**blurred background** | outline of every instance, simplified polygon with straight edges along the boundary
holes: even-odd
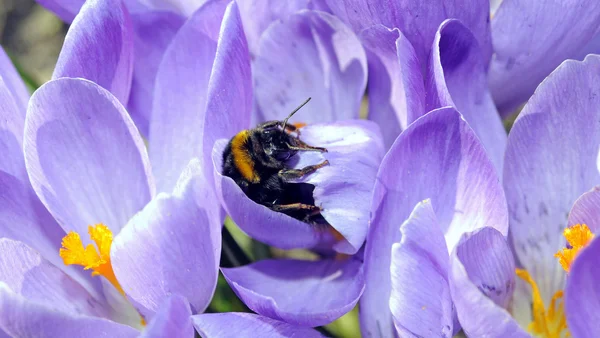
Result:
[[[11,58],[28,84],[35,88],[40,84],[50,79],[68,27],[53,14],[37,4],[34,0],[0,0],[0,43]]]

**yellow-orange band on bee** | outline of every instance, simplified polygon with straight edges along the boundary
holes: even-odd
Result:
[[[582,249],[587,246],[594,237],[594,235],[586,224],[577,224],[564,230],[563,234],[571,248],[565,248],[559,251],[554,255],[559,261],[561,265],[566,272],[569,272],[571,265],[580,251]]]
[[[92,276],[100,275],[104,277],[124,296],[124,292],[117,280],[111,265],[110,252],[113,236],[109,228],[102,224],[87,227],[91,239],[95,242],[96,246],[89,244],[84,248],[79,233],[71,231],[62,239],[62,247],[59,252],[60,257],[62,258],[65,265],[78,265],[83,266],[85,270],[92,269]]]
[[[243,130],[233,137],[231,144],[231,150],[233,157],[234,164],[242,176],[248,181],[254,183],[260,183],[260,178],[254,168],[254,163],[247,148],[247,143],[249,136],[249,130]]]
[[[550,306],[546,308],[537,284],[526,270],[520,269],[516,269],[516,275],[529,284],[532,288],[532,310],[533,320],[528,327],[529,331],[539,337],[552,338],[557,338],[569,335],[567,328],[567,324],[564,309],[563,294],[562,290],[557,291],[553,296]]]

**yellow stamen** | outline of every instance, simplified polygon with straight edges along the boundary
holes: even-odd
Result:
[[[102,224],[88,227],[90,237],[96,244],[98,251],[91,243],[84,248],[80,236],[77,232],[70,231],[62,240],[62,247],[59,252],[60,257],[62,258],[65,265],[78,265],[83,266],[85,270],[92,269],[92,276],[100,275],[104,277],[123,295],[125,295],[123,290],[117,280],[111,265],[110,254],[110,249],[112,242],[112,233],[109,228]]]
[[[536,283],[527,271],[522,269],[516,269],[517,276],[525,281],[532,287],[533,309],[533,319],[528,328],[530,332],[541,337],[550,338],[557,338],[565,336],[570,336],[567,326],[566,318],[564,310],[563,291],[559,290],[553,295],[550,306],[546,308]],[[560,250],[554,255],[559,261],[564,270],[569,272],[571,265],[577,256],[581,249],[588,245],[594,236],[587,225],[583,224],[577,224],[564,230],[563,234],[571,247]]]
[[[594,237],[594,235],[586,224],[577,224],[573,226],[566,228],[563,233],[564,236],[571,247],[560,250],[554,255],[559,261],[561,265],[566,272],[569,272],[571,265],[580,251],[582,249],[589,244]]]
[[[554,294],[549,308],[546,308],[542,298],[538,287],[536,283],[527,271],[522,269],[516,269],[517,276],[525,281],[532,287],[533,309],[533,320],[529,325],[528,330],[532,333],[538,336],[548,338],[558,338],[569,335],[564,309],[563,295],[563,291],[560,290]]]

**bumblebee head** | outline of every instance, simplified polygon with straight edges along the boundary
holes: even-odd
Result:
[[[260,136],[264,151],[266,155],[274,158],[280,161],[285,161],[296,154],[297,150],[290,149],[290,146],[295,145],[294,138],[285,131],[288,120],[299,110],[311,100],[310,97],[295,109],[282,121],[272,121],[276,123],[264,123]]]
[[[296,150],[289,149],[290,145],[294,144],[291,136],[278,126],[271,128],[262,129],[259,136],[265,153],[267,156],[272,157],[280,161],[285,161],[296,154]]]

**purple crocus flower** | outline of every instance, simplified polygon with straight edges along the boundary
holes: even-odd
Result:
[[[597,160],[598,150],[597,84],[597,75],[600,68],[600,56],[588,56],[584,62],[566,61],[542,83],[517,120],[510,134],[504,175],[504,184],[507,194],[512,244],[519,266],[515,293],[505,292],[514,280],[514,264],[501,237],[494,241],[476,239],[484,230],[462,239],[451,254],[448,282],[451,298],[460,327],[469,336],[508,336],[529,337],[528,333],[545,336],[562,336],[570,332],[573,337],[585,337],[598,335],[594,314],[599,307],[595,296],[598,292],[590,265],[595,263],[597,239],[585,246],[598,230],[597,218],[599,201]],[[434,305],[433,310],[442,311],[445,325],[449,325],[452,311],[443,303]],[[414,209],[413,216],[422,226],[424,219],[435,219]],[[440,332],[444,323],[434,322],[433,332]],[[562,234],[566,227],[565,236],[569,241],[569,248],[564,251],[565,243]],[[439,260],[438,256],[429,255],[428,262]],[[566,277],[563,268],[568,269],[573,262]],[[418,329],[423,330],[422,318]],[[571,109],[573,114],[564,114]],[[409,320],[400,323],[414,323]]]
[[[193,327],[212,336],[223,335],[222,322],[228,320],[227,333],[237,334],[280,332],[291,335],[318,336],[317,332],[259,316],[246,314],[190,315],[203,311],[214,292],[220,247],[220,223],[207,190],[200,161],[192,159],[171,194],[163,193],[152,198],[153,184],[146,153],[139,135],[118,99],[96,84],[82,79],[61,78],[45,84],[32,97],[26,123],[14,95],[26,101],[28,96],[13,67],[2,54],[0,90],[2,122],[2,145],[7,151],[3,157],[0,179],[2,208],[0,220],[2,255],[0,262],[0,327],[4,333],[14,336],[50,337],[60,334],[71,336],[104,335],[126,337],[139,335],[141,314],[149,321],[142,334],[149,337],[172,335],[193,337]],[[89,271],[65,265],[58,249],[66,231],[86,232],[83,222],[94,223],[103,218],[115,234],[113,243],[109,237],[93,238],[99,247],[96,253],[105,262],[90,268],[102,276],[93,278]],[[23,125],[26,125],[24,148],[28,167],[26,171],[21,150]],[[113,269],[115,286],[111,284],[104,268]],[[28,172],[35,192],[29,185]],[[63,241],[70,250],[75,248]]]
[[[132,122],[116,98],[96,84],[85,80],[65,78],[51,81],[40,88],[31,99],[25,124],[24,146],[28,173],[34,193],[28,183],[4,171],[0,172],[2,191],[2,267],[2,330],[10,335],[23,336],[52,336],[65,332],[79,335],[99,331],[111,335],[138,335],[131,326],[140,327],[141,317],[127,301],[134,302],[136,309],[149,321],[149,329],[172,313],[161,306],[172,294],[181,294],[189,300],[195,312],[205,309],[215,288],[220,244],[218,236],[219,224],[212,221],[193,195],[198,183],[198,175],[184,174],[178,190],[171,195],[159,195],[144,208],[152,195],[152,180],[143,143]],[[80,234],[87,232],[86,225],[100,222],[110,225],[90,228],[90,232],[98,247],[88,246],[84,257]],[[23,154],[13,150],[2,161],[16,166],[23,162]],[[90,271],[64,265],[63,260],[68,263],[84,264],[102,277],[92,279]],[[1,113],[9,119],[17,120],[25,117],[16,110],[2,109]],[[146,289],[143,298],[138,298],[138,289],[148,284],[163,285],[159,288]],[[136,271],[136,264],[144,264],[144,256],[154,260]],[[61,239],[70,256],[59,253]],[[9,90],[2,87],[3,98],[13,98]],[[188,279],[194,280],[194,290],[184,287]],[[136,256],[136,262],[128,265],[127,258]],[[186,260],[176,258],[185,251]],[[207,236],[197,233],[202,228]],[[115,320],[132,326],[119,325]]]
[[[566,61],[551,74],[538,88],[523,110],[512,129],[509,137],[504,174],[504,182],[510,214],[511,237],[515,255],[522,269],[520,274],[528,284],[517,285],[517,290],[513,299],[513,312],[515,319],[527,326],[535,333],[552,332],[563,334],[569,329],[564,321],[565,311],[569,323],[576,323],[574,334],[586,326],[578,319],[579,309],[572,314],[573,306],[564,308],[562,297],[566,274],[554,255],[566,246],[562,233],[566,227],[578,224],[587,224],[592,233],[598,231],[593,209],[585,206],[597,202],[593,188],[600,182],[600,176],[597,165],[600,124],[598,117],[598,93],[600,89],[597,75],[600,70],[600,57],[591,54],[583,62]],[[576,286],[582,275],[575,272],[573,282]]]
[[[598,231],[597,215],[600,198],[597,186],[600,178],[597,165],[600,123],[598,117],[598,86],[597,75],[600,68],[600,56],[590,55],[583,62],[566,61],[541,84],[523,110],[512,129],[509,137],[503,181],[508,202],[511,242],[519,267],[515,293],[508,304],[496,301],[491,293],[476,289],[478,274],[470,271],[459,252],[452,260],[450,284],[459,324],[468,336],[529,336],[525,329],[531,334],[552,337],[564,336],[570,332],[573,337],[595,336],[598,332],[594,315],[599,307],[595,296],[599,292],[589,265],[595,263],[597,240],[589,241]],[[569,244],[566,250],[563,232]]]
[[[253,126],[251,119],[253,104],[250,54],[237,4],[213,0],[199,8],[180,29],[166,52],[158,72],[155,103],[149,143],[150,154],[160,191],[170,189],[182,169],[191,157],[199,157],[204,163],[206,176],[215,175],[216,197],[233,220],[252,237],[279,248],[313,248],[349,254],[358,252],[365,240],[368,226],[369,203],[376,172],[384,151],[379,130],[372,122],[351,119],[358,116],[360,103],[366,81],[366,59],[358,38],[338,19],[324,12],[304,10],[270,26],[261,36],[254,62],[254,87],[258,103],[262,98],[268,102],[281,92],[272,92],[269,98],[265,89],[276,87],[259,79],[268,79],[266,72],[288,74],[291,67],[280,64],[270,70],[268,64],[276,60],[277,41],[291,42],[297,36],[297,50],[317,58],[321,47],[328,51],[317,64],[306,63],[305,79],[301,76],[303,69],[297,69],[287,82],[292,89],[300,84],[309,89],[314,83],[318,91],[303,91],[300,95],[313,95],[313,100],[294,117],[299,121],[310,123],[301,129],[301,137],[305,142],[328,148],[329,152],[324,154],[304,153],[297,156],[296,168],[329,160],[330,165],[305,178],[302,182],[314,185],[315,203],[324,207],[323,215],[341,237],[335,238],[328,229],[321,230],[252,202],[232,180],[221,175],[222,152],[227,141],[237,133]],[[246,304],[259,314],[300,326],[317,326],[331,322],[354,307],[365,287],[360,256],[343,261],[328,259],[313,261],[266,260],[241,268],[222,270],[230,284]],[[254,114],[254,120],[281,119],[294,108],[288,99]],[[217,58],[228,45],[231,51],[221,59]],[[219,21],[223,20],[220,33],[212,22]],[[333,123],[314,123],[322,115],[321,121],[343,120]],[[334,37],[343,38],[347,46],[336,43]],[[296,295],[290,298],[291,289]],[[303,97],[295,105],[307,99]]]
[[[201,175],[196,162],[191,162],[174,192],[154,197],[154,185],[147,154],[137,130],[118,99],[96,84],[82,79],[63,78],[51,81],[39,89],[30,101],[26,121],[25,112],[29,95],[14,69],[2,51],[0,68],[2,77],[0,89],[2,119],[0,144],[4,150],[0,172],[2,211],[0,219],[4,259],[0,280],[3,284],[3,308],[12,310],[2,320],[3,331],[16,335],[53,335],[59,330],[75,333],[83,329],[137,334],[135,330],[108,320],[117,320],[139,328],[142,313],[152,328],[153,318],[170,315],[161,305],[173,293],[186,296],[195,314],[207,306],[215,287],[220,249],[220,221],[211,221],[211,216],[200,204],[209,210],[210,200],[203,202]],[[95,259],[76,257],[82,237],[68,231],[84,234],[89,231],[86,226],[105,222],[108,227],[98,226],[89,229],[99,248],[88,247],[86,253],[95,253]],[[61,238],[73,255],[67,263],[82,264],[108,279],[91,277],[91,271],[65,265],[59,254]],[[100,78],[120,75],[109,67],[103,75],[92,61],[86,71],[95,71]],[[81,23],[77,32],[89,32]],[[145,285],[152,285],[143,292],[138,291]],[[70,59],[78,66],[76,56]],[[124,226],[128,230],[117,233]],[[23,155],[24,148],[28,170]],[[179,259],[183,253],[187,259]]]
[[[398,134],[418,118],[431,110],[446,106],[453,106],[464,116],[480,139],[497,170],[501,171],[506,135],[488,89],[486,76],[488,62],[492,53],[489,19],[489,3],[485,1],[435,1],[423,5],[421,1],[380,1],[346,0],[342,1],[327,1],[331,11],[349,25],[359,36],[367,52],[369,68],[369,119],[378,123],[382,129],[387,147],[391,146]]]
[[[198,9],[180,30],[165,54],[158,76],[155,110],[149,148],[154,170],[159,181],[159,190],[168,190],[191,157],[198,156],[207,164],[207,175],[212,175],[213,170],[212,159],[213,146],[217,140],[230,138],[238,132],[251,127],[252,93],[249,53],[244,37],[242,24],[239,20],[237,3],[230,4],[230,13],[224,21],[221,31],[222,38],[216,41],[219,34],[212,24],[199,24],[221,19],[227,3],[223,1],[212,1]],[[357,171],[366,170],[365,180],[355,177],[356,184],[348,186],[337,195],[342,197],[350,191],[368,196],[376,168],[382,155],[377,128],[364,120],[330,125],[303,127],[302,136],[305,141],[332,148],[327,156],[337,156],[336,161],[341,166],[360,159]],[[271,245],[274,240],[282,247],[307,247],[319,243],[314,231],[286,216],[285,227],[269,221],[265,226],[264,212],[253,211],[256,222],[245,221],[238,224],[245,230]],[[324,35],[334,29],[342,37],[345,33],[356,48],[361,46],[352,33],[335,18],[325,13],[313,11],[303,11],[290,19],[289,27],[307,27],[314,24],[315,28],[321,28]],[[353,230],[358,234],[346,244],[346,251],[357,252],[366,234],[366,214],[369,208],[351,203],[345,210],[356,209],[353,213],[354,223],[347,216],[340,226],[348,230],[337,229],[347,238]],[[341,99],[327,103],[330,111],[334,109],[341,113],[336,118],[358,117],[359,104],[366,77],[361,71],[362,89],[355,89],[345,97],[344,103]],[[313,99],[297,116],[302,121],[312,122],[323,111],[322,99]],[[308,183],[349,181],[354,172],[349,171],[335,178],[325,170],[310,177]],[[331,206],[331,212],[342,214],[344,209],[331,203],[340,203],[341,199],[334,200],[329,196],[320,200]],[[270,223],[297,234],[285,238],[268,229]],[[340,81],[334,84],[329,92],[322,92],[317,96],[332,100],[337,94],[332,92],[344,87]],[[235,221],[242,219],[249,209],[230,207],[230,212]],[[232,49],[228,58],[215,59],[219,46],[237,48]],[[289,30],[285,22],[269,28],[277,35],[286,34]],[[316,154],[305,154],[297,166],[320,160]],[[282,110],[276,117],[274,110],[268,118],[281,119],[290,111]],[[345,160],[339,153],[350,151],[355,154]],[[336,151],[337,143],[348,148],[352,146],[361,148],[349,150],[343,147]],[[307,36],[305,44],[314,43],[315,37]],[[338,57],[334,54],[330,54],[327,63]],[[251,227],[259,228],[264,227],[259,235]],[[329,48],[333,48],[333,41],[325,40]],[[290,78],[290,85],[294,86],[297,80]],[[365,155],[363,149],[370,149],[370,153]],[[291,40],[281,35],[280,40]],[[187,83],[184,87],[178,86],[182,82]],[[262,37],[270,40],[270,34]],[[322,194],[317,188],[315,195]],[[362,222],[361,226],[350,225]],[[349,107],[346,101],[353,102]]]
[[[454,106],[460,111],[478,135],[497,169],[501,173],[506,138],[491,93],[503,113],[510,112],[529,97],[537,85],[562,61],[579,53],[597,50],[597,43],[592,39],[600,22],[600,6],[587,0],[564,3],[560,1],[522,4],[518,1],[508,0],[503,2],[490,24],[490,7],[488,1],[435,1],[425,4],[421,1],[344,0],[340,1],[326,1],[331,11],[349,25],[360,37],[367,51],[369,66],[369,119],[380,123],[388,147],[405,127],[427,111],[444,106]],[[560,16],[560,25],[556,26],[557,16]],[[488,75],[491,86],[488,90]]]
[[[451,335],[459,328],[454,323],[454,313],[449,284],[450,259],[448,253],[459,249],[463,234],[475,232],[484,240],[499,242],[508,230],[506,203],[498,177],[478,138],[457,111],[449,107],[432,111],[412,123],[396,140],[384,158],[378,173],[373,197],[371,223],[365,251],[366,290],[360,302],[361,328],[364,336],[390,336],[397,329],[400,335]],[[495,286],[501,282],[482,277],[482,283]],[[472,261],[478,255],[476,251],[467,258]],[[485,246],[476,245],[481,253]],[[479,229],[490,227],[485,231]]]
[[[389,305],[397,332],[399,336],[431,336],[452,337],[460,328],[464,320],[472,326],[462,328],[471,337],[486,336],[501,337],[522,335],[523,331],[512,321],[513,326],[503,325],[502,318],[483,316],[477,311],[491,306],[505,308],[511,299],[515,285],[515,266],[513,257],[505,237],[494,228],[486,227],[464,234],[449,256],[439,221],[429,199],[417,205],[409,218],[400,227],[401,240],[392,246],[392,287]],[[376,336],[381,333],[367,331],[367,335]],[[465,306],[471,306],[470,311],[464,311]]]
[[[348,254],[355,254],[361,247],[366,237],[369,213],[368,207],[376,172],[383,150],[383,145],[374,125],[362,120],[310,125],[302,128],[302,140],[328,148],[328,153],[323,154],[309,153],[301,154],[294,168],[299,168],[309,164],[322,162],[324,157],[331,163],[301,181],[315,186],[313,196],[316,204],[323,207],[322,215],[340,237],[332,237],[328,230],[303,223],[284,214],[275,212],[248,199],[234,181],[220,174],[222,153],[227,141],[223,139],[215,144],[214,158],[217,193],[225,209],[234,221],[251,236],[273,246],[286,249],[318,247]],[[288,260],[264,260],[238,268],[222,269],[223,274],[238,296],[253,310],[259,314],[300,326],[317,326],[330,323],[352,309],[365,289],[361,253],[341,261],[330,258],[314,261]]]
[[[356,120],[366,81],[366,57],[358,39],[340,20],[326,13],[312,10],[302,10],[270,25],[261,36],[253,64],[253,72],[256,106],[254,117],[258,121],[280,119],[308,95],[314,99],[294,118],[309,125],[301,129],[301,139],[309,144],[327,148],[327,153],[300,153],[291,165],[296,169],[328,160],[330,164],[297,182],[313,184],[315,204],[323,208],[322,215],[340,237],[333,238],[328,231],[310,226],[284,214],[275,212],[248,199],[234,181],[220,174],[222,154],[228,139],[215,142],[213,157],[217,194],[230,217],[251,237],[278,248],[316,248],[354,255],[342,261],[326,258],[316,261],[286,260],[264,260],[238,268],[222,269],[223,274],[238,296],[253,310],[259,314],[301,326],[317,326],[329,323],[354,308],[365,287],[360,249],[366,237],[368,226],[370,200],[376,172],[384,152],[383,144],[378,127],[371,122]]]

